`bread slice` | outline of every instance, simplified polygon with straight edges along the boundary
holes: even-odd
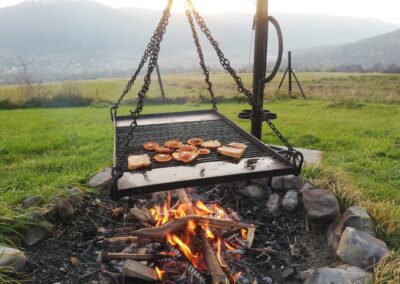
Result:
[[[217,148],[221,146],[221,143],[217,140],[207,140],[209,141],[205,141],[201,143],[201,146],[205,148],[209,148],[212,149]]]
[[[129,170],[133,170],[144,167],[148,167],[152,165],[151,164],[150,157],[146,154],[142,155],[133,155],[128,157],[128,168]]]
[[[248,146],[245,144],[237,142],[233,142],[227,145],[231,147],[233,148],[240,149],[241,149],[245,150]]]
[[[244,149],[239,149],[231,147],[225,146],[221,146],[223,147],[219,147],[217,150],[218,153],[223,155],[238,159],[240,159],[244,152]]]

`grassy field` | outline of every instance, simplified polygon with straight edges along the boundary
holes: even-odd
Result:
[[[376,74],[312,72],[297,73],[308,98],[322,100],[333,100],[381,103],[400,103],[400,75]],[[184,99],[188,102],[196,103],[203,102],[208,102],[208,95],[203,77],[199,74],[168,74],[162,76],[167,98],[173,101],[177,99]],[[122,79],[105,79],[71,82],[74,88],[79,90],[81,97],[93,99],[93,104],[100,105],[109,102],[115,102],[128,79]],[[239,100],[243,97],[237,93],[236,88],[231,78],[226,74],[211,74],[211,78],[214,85],[216,95],[222,100],[233,98]],[[18,86],[0,86],[0,107],[3,100],[18,104],[26,100],[20,93]],[[272,82],[267,86],[266,99],[272,99],[287,96],[287,78],[282,88],[282,92],[277,95],[276,91],[283,74],[278,74]],[[40,85],[40,91],[47,97],[62,93],[66,82],[57,82]],[[160,91],[155,77],[147,97],[152,102],[160,101]],[[245,86],[251,86],[251,74],[241,74]],[[138,88],[136,84],[131,93],[127,98],[131,101],[135,98]],[[293,81],[293,96],[299,96],[299,90]],[[142,78],[138,78],[137,83],[143,83]]]
[[[365,206],[378,223],[382,236],[400,255],[400,75],[353,75],[338,73],[300,73],[300,77],[309,100],[291,99],[284,92],[278,97],[270,91],[276,89],[276,82],[270,86],[265,107],[278,114],[277,126],[294,146],[315,149],[324,151],[323,167],[319,169],[305,169],[304,174],[317,180],[317,185],[328,187],[338,192],[343,202]],[[55,194],[64,192],[66,188],[84,184],[91,174],[112,164],[113,132],[108,110],[103,103],[107,101],[114,101],[126,80],[120,79],[101,80],[77,82],[84,96],[93,98],[96,103],[92,106],[75,108],[48,108],[0,110],[0,216],[4,211],[8,214],[26,197],[40,193],[48,203]],[[201,77],[193,75],[169,75],[164,77],[168,98],[190,96],[187,104],[149,105],[144,108],[145,113],[202,109],[209,109],[209,105],[202,104],[199,95],[207,96]],[[245,130],[249,130],[250,122],[237,120],[237,113],[248,106],[232,101],[219,104],[219,110],[237,123]],[[213,75],[217,94],[229,98],[237,96],[234,87],[225,75]],[[0,100],[22,100],[15,86],[0,87]],[[264,125],[263,141],[273,144],[281,144]],[[150,91],[150,98],[160,97],[156,86]],[[64,83],[54,83],[46,86],[55,90]],[[128,106],[123,106],[118,113],[128,113]],[[249,84],[250,77],[246,74],[244,81]],[[0,243],[4,232],[0,229]],[[390,263],[400,263],[398,259]]]

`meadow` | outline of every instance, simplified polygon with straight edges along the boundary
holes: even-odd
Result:
[[[285,84],[279,94],[274,93],[280,78],[268,87],[265,107],[278,114],[276,125],[294,146],[320,150],[324,152],[323,167],[304,169],[304,175],[314,179],[317,185],[331,188],[339,194],[343,203],[366,206],[380,226],[382,235],[395,250],[400,248],[400,76],[396,75],[325,73],[299,73],[308,100],[304,100],[297,93],[287,94]],[[82,97],[93,98],[92,106],[69,108],[43,108],[0,110],[0,202],[4,208],[15,208],[26,197],[37,194],[42,194],[49,203],[55,194],[64,192],[67,187],[83,186],[90,175],[105,167],[112,166],[113,132],[108,110],[108,101],[115,101],[127,79],[103,79],[99,80],[74,82],[79,86]],[[152,88],[144,112],[149,113],[203,109],[211,108],[205,103],[208,99],[202,76],[177,74],[163,76],[169,105],[158,104],[160,95],[156,83]],[[217,94],[223,102],[219,104],[219,110],[246,130],[250,129],[250,122],[237,119],[237,113],[248,107],[235,91],[233,83],[223,74],[213,74]],[[0,88],[0,100],[24,101],[18,94],[16,86],[5,86]],[[279,145],[279,141],[265,125],[262,140],[267,143]],[[55,91],[62,83],[44,84]],[[129,113],[126,105],[120,108],[119,113]],[[245,83],[249,84],[250,77],[247,73],[244,77]],[[185,105],[178,100],[186,96]],[[136,96],[132,91],[130,98]]]

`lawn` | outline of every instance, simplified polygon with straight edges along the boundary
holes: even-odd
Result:
[[[62,191],[68,187],[83,183],[94,172],[112,164],[113,131],[107,108],[86,107],[82,108],[40,109],[0,111],[1,134],[0,139],[0,197],[2,201],[16,205],[26,197],[35,194],[44,194],[49,200],[55,192]],[[324,166],[339,171],[371,201],[394,201],[400,204],[400,105],[366,104],[340,104],[322,101],[300,99],[268,102],[267,107],[278,114],[277,126],[295,146],[324,150]],[[235,121],[245,130],[249,130],[250,125],[248,121],[241,121],[236,118],[237,114],[245,106],[237,103],[220,104],[220,111]],[[145,112],[155,112],[176,111],[209,108],[205,105],[158,105],[145,107]],[[277,138],[264,126],[263,141],[279,145]],[[120,112],[128,112],[125,107]]]

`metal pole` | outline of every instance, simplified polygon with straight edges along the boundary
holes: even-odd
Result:
[[[253,79],[253,92],[252,113],[253,115],[251,123],[251,134],[261,140],[262,128],[262,121],[264,90],[264,85],[263,81],[266,75],[267,44],[268,32],[268,0],[257,0],[257,9],[255,19],[255,31],[254,54]]]
[[[289,51],[288,54],[288,66],[289,72],[288,76],[289,80],[289,93],[293,92],[292,91],[292,74],[293,70],[292,72],[291,57],[291,51]]]
[[[156,65],[155,64],[158,80],[158,81],[160,88],[162,99],[164,102],[165,100],[165,94],[162,81],[160,72],[159,67],[157,62]]]

